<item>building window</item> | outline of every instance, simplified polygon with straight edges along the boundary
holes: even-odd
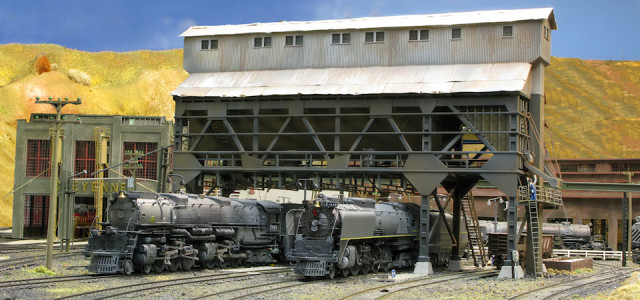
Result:
[[[92,177],[88,176],[94,172],[95,172],[95,141],[76,141],[75,164],[74,171],[76,175],[86,169],[87,174],[78,177],[85,178]]]
[[[39,175],[42,177],[51,177],[50,164],[50,140],[41,140],[29,139],[27,142],[27,151],[26,174],[27,177],[35,177]]]
[[[550,39],[550,31],[549,27],[545,26],[544,27],[544,38],[548,40]]]
[[[636,172],[640,171],[640,164],[636,163],[612,163],[611,168],[613,172]]]
[[[565,164],[561,164],[560,167],[560,171],[564,173],[565,172],[587,173],[592,173],[596,171],[596,167],[595,163],[591,164],[591,163],[582,164],[578,163],[567,163]]]
[[[271,47],[272,43],[272,37],[255,37],[254,40],[254,47],[256,48]]]
[[[350,33],[335,33],[333,34],[332,35],[332,44],[350,44]]]
[[[461,39],[461,28],[452,28],[452,39],[454,40]]]
[[[365,35],[365,43],[375,43],[384,42],[384,32],[366,32]]]
[[[216,39],[213,39],[209,40],[202,40],[201,43],[201,50],[214,50],[218,49],[218,40]]]
[[[158,164],[158,152],[157,152],[138,159],[136,163],[140,165],[140,168],[136,170],[136,178],[144,178],[152,180],[157,180]],[[147,153],[158,149],[158,143],[148,142],[124,142],[124,159],[127,159],[127,153],[130,153],[132,151],[138,151],[142,153]]]
[[[513,26],[503,26],[502,35],[505,38],[512,38],[514,36],[513,33]]]
[[[410,30],[409,33],[409,40],[412,41],[428,41],[429,39],[429,30]]]
[[[285,41],[285,46],[302,46],[303,44],[303,35],[289,35],[291,36],[286,36]]]

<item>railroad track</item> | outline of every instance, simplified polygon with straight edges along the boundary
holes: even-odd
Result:
[[[33,245],[25,246],[9,246],[3,245],[5,246],[0,246],[0,254],[13,253],[17,253],[31,251],[44,251],[46,250],[46,246]],[[76,245],[70,247],[70,250],[82,250],[86,247],[83,245]],[[59,247],[55,247],[54,249],[55,251],[59,251]]]
[[[466,279],[475,279],[498,276],[499,272],[494,270],[486,271],[463,273],[448,274],[444,275],[424,277],[417,279],[399,282],[396,282],[384,285],[378,286],[368,289],[359,291],[341,298],[341,300],[352,299],[360,299],[364,298],[369,299],[381,299],[400,292],[406,291],[410,289],[449,282]],[[386,293],[381,295],[381,292]]]
[[[514,295],[506,299],[526,299],[530,298],[541,299],[558,299],[564,296],[567,296],[586,286],[593,285],[593,284],[613,282],[628,278],[629,274],[638,270],[632,269],[625,269],[621,270],[617,267],[599,263],[594,263],[608,268],[604,272],[600,272],[595,274],[584,276],[570,280],[548,285]]]
[[[94,274],[92,275],[75,275],[58,277],[36,278],[4,281],[0,281],[0,289],[5,288],[17,288],[29,286],[38,285],[57,283],[73,281],[88,280],[93,280],[98,279],[102,280],[106,278],[111,278],[122,275],[110,275]]]
[[[170,279],[152,282],[140,283],[109,288],[81,293],[66,296],[55,299],[68,299],[81,298],[102,299],[107,299],[126,295],[136,297],[140,293],[168,287],[175,288],[180,285],[184,285],[202,283],[221,283],[243,279],[254,277],[267,274],[273,274],[291,272],[290,268],[267,270],[256,271],[258,270],[250,270],[242,272],[233,273],[227,272],[218,272],[215,274],[203,276],[201,275],[196,275],[192,277]]]
[[[46,257],[45,255],[38,255],[36,256],[32,256],[12,258],[5,260],[0,260],[0,272],[22,267],[29,267],[41,264]],[[79,250],[74,252],[53,254],[53,258],[60,258],[74,256],[81,254]]]
[[[302,282],[298,279],[290,279],[292,280],[287,280],[275,282],[271,282],[263,284],[255,285],[241,289],[237,289],[233,288],[218,292],[202,295],[201,295],[191,300],[200,299],[204,299],[209,298],[216,299],[227,295],[232,294],[232,297],[227,299],[232,299],[253,298],[258,295],[263,296],[266,294],[278,291],[282,291],[305,285],[312,283],[311,281]],[[260,289],[266,287],[268,289]],[[252,291],[247,293],[244,291]],[[257,291],[253,291],[253,290],[259,289]],[[235,294],[241,294],[236,296]]]

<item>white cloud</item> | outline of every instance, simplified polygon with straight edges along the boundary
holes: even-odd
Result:
[[[189,19],[182,19],[184,20],[180,20],[174,28],[181,33],[187,30],[189,27],[198,25],[195,20]]]

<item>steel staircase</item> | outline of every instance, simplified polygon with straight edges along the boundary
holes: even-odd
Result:
[[[461,205],[471,249],[471,254],[474,260],[475,267],[486,266],[486,258],[484,244],[478,222],[478,219],[473,199],[473,195],[470,193],[461,199]]]

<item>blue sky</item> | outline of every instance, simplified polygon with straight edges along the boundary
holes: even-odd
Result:
[[[640,60],[640,0],[474,0],[251,0],[224,1],[220,0],[188,0],[176,1],[120,0],[98,1],[91,0],[19,1],[0,0],[0,44],[13,43],[55,43],[69,48],[90,51],[128,51],[142,49],[169,49],[182,47],[182,38],[177,36],[192,25],[216,25],[282,21],[298,21],[412,14],[422,14],[482,10],[554,7],[559,30],[553,32],[552,56],[604,60]]]

